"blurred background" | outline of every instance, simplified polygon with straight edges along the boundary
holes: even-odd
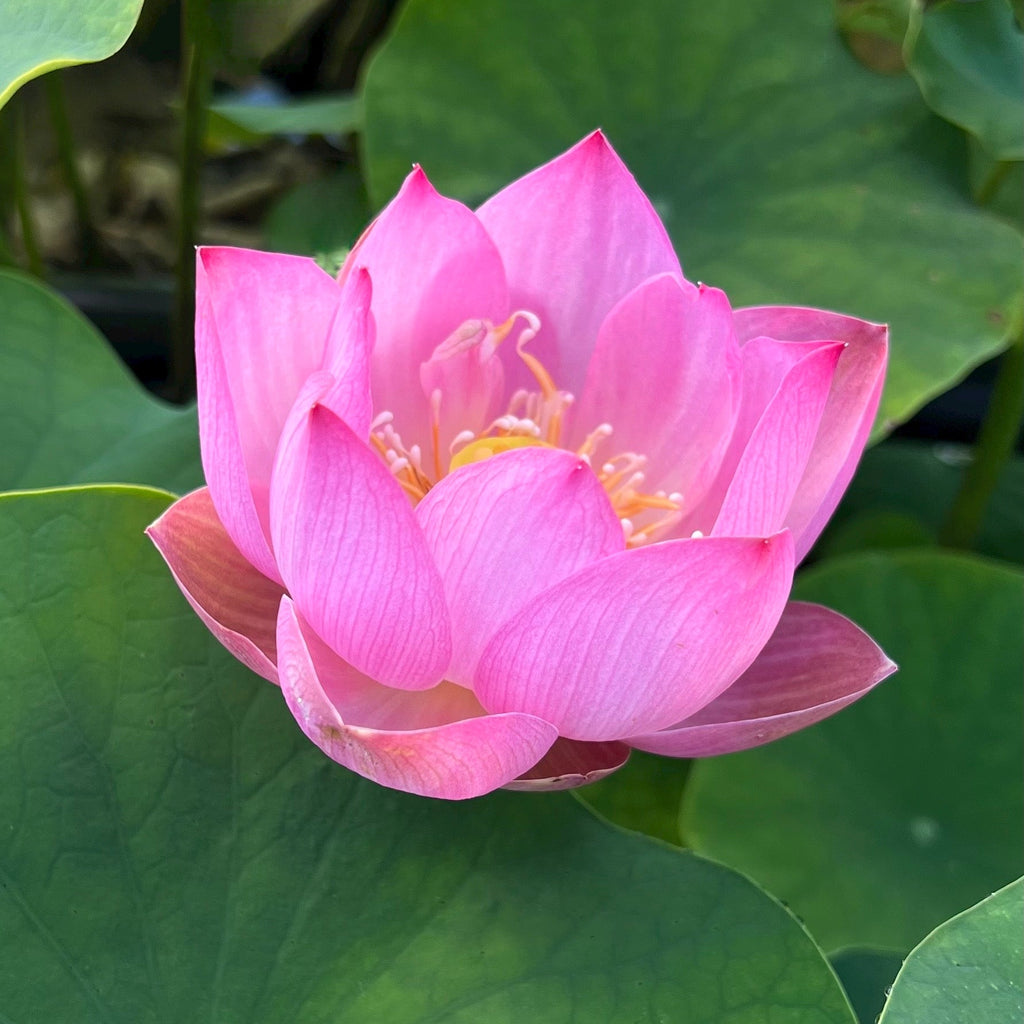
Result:
[[[173,397],[168,375],[174,312],[174,271],[181,244],[225,244],[303,253],[329,252],[349,244],[370,217],[355,158],[359,115],[355,89],[366,55],[387,27],[397,0],[283,0],[279,2],[190,4],[185,0],[147,0],[126,47],[107,60],[52,72],[22,87],[5,112],[6,174],[0,181],[0,207],[13,261],[44,276],[93,320],[145,385],[157,393]],[[197,182],[197,207],[187,240],[181,238],[183,135],[182,113],[188,88],[199,88],[204,107],[198,152],[190,155]],[[199,55],[192,36],[206,36]]]
[[[196,244],[229,244],[314,255],[328,266],[336,264],[387,195],[368,196],[367,175],[402,153],[431,164],[403,123],[395,127],[381,103],[377,136],[388,136],[383,157],[366,156],[364,93],[370,60],[400,20],[400,0],[147,0],[126,46],[109,59],[51,72],[23,86],[1,113],[0,190],[1,258],[44,278],[92,319],[147,389],[174,402],[191,398],[191,248]],[[928,382],[914,397],[914,416],[898,415],[898,436],[965,443],[974,441],[996,374],[991,339],[979,345],[944,372],[957,381]],[[878,78],[907,79],[906,42],[913,6],[909,0],[837,0],[828,13],[847,53]],[[405,107],[444,102],[433,78],[422,80],[400,32],[389,46],[392,70],[404,67]],[[984,203],[1011,222],[1019,223],[1019,163]],[[566,53],[563,81],[551,80],[549,102],[582,87],[581,75],[594,74],[572,51]],[[599,104],[608,91],[632,88],[612,70],[590,82],[600,123],[614,120]],[[637,17],[636,39],[623,38],[621,48],[642,62],[645,21],[658,21],[657,3]],[[721,39],[722,17],[679,23],[714,46]],[[550,12],[554,20],[585,33],[595,12],[566,8]],[[985,176],[977,142],[968,132],[965,177]],[[666,128],[691,101],[684,95],[660,97]],[[444,31],[450,3],[417,4],[407,21],[427,10]],[[468,201],[484,198],[471,172],[453,190]],[[774,299],[740,287],[729,291],[738,304]],[[763,37],[766,54],[779,48],[773,34],[787,31],[782,17]],[[852,299],[846,311],[888,320],[888,309],[858,308]],[[826,238],[838,226],[813,210],[814,227]],[[378,75],[377,95],[387,99],[393,75]],[[494,103],[509,102],[507,83],[495,81]],[[647,190],[655,183],[645,171],[625,152]],[[524,25],[537,29],[537,11],[523,8]],[[931,271],[937,287],[951,283],[945,269]],[[463,128],[441,144],[460,143],[473,127]],[[669,227],[686,264],[688,254],[668,216]],[[495,4],[476,5],[492,22]],[[785,289],[795,302],[813,300]],[[474,42],[455,38],[455,50]],[[504,66],[515,77],[514,56]],[[809,68],[821,55],[807,53]]]

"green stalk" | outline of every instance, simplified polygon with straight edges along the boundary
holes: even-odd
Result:
[[[210,35],[207,20],[206,0],[182,0],[183,103],[180,166],[178,239],[176,259],[176,295],[170,372],[171,398],[183,402],[194,395],[195,381],[194,331],[195,289],[194,276],[195,260],[194,249],[198,237],[201,203],[201,176],[207,110],[212,77],[210,62]]]
[[[17,263],[9,236],[9,229],[14,208],[13,196],[14,190],[14,171],[12,126],[10,116],[4,109],[0,109],[0,266],[16,266]]]
[[[1024,331],[1018,330],[1016,338],[1003,355],[984,420],[981,426],[975,447],[973,459],[967,468],[939,536],[940,542],[949,547],[967,548],[972,545],[980,528],[990,499],[998,483],[1002,470],[1014,451],[1024,417]]]
[[[37,277],[42,278],[46,272],[38,245],[34,223],[32,218],[27,186],[25,162],[25,114],[23,97],[19,97],[8,107],[12,119],[8,125],[9,146],[11,163],[11,177],[14,205],[21,228],[22,243],[26,257],[28,270]]]
[[[92,215],[88,194],[78,169],[75,153],[75,143],[68,114],[62,72],[53,71],[42,78],[45,89],[51,122],[57,144],[58,158],[65,181],[71,193],[79,226],[82,261],[87,265],[94,263],[98,250],[98,235]]]

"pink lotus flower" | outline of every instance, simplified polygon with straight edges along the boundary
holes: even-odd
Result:
[[[765,743],[840,710],[895,669],[861,629],[831,610],[788,600],[795,565],[816,539],[852,475],[876,412],[887,355],[886,328],[834,313],[783,306],[732,310],[722,291],[686,281],[659,217],[603,136],[596,132],[564,155],[512,184],[475,212],[436,193],[418,167],[355,247],[335,281],[309,259],[224,248],[199,250],[196,335],[202,456],[208,486],[175,502],[148,531],[196,612],[232,654],[280,688],[301,729],[331,758],[380,784],[421,794],[460,800],[494,788],[566,789],[619,769],[632,747],[680,757],[713,755]]]

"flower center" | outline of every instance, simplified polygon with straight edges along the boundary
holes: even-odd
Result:
[[[527,321],[516,342],[516,352],[537,382],[538,390],[520,389],[513,393],[506,412],[480,431],[464,430],[455,435],[446,452],[441,452],[440,417],[444,394],[439,388],[430,394],[431,444],[427,467],[420,445],[405,446],[395,428],[391,412],[381,412],[371,424],[370,440],[415,505],[446,472],[442,468],[447,461],[447,473],[509,450],[533,446],[565,449],[562,438],[567,413],[574,400],[573,394],[559,389],[543,363],[525,348],[540,329],[539,317],[529,311],[517,311],[497,328],[486,321],[467,323],[454,335],[465,348],[465,339],[472,338],[471,345],[489,345],[486,359],[511,332],[518,319]],[[639,546],[663,534],[682,518],[683,497],[680,493],[648,492],[643,489],[647,459],[639,453],[622,452],[598,464],[593,457],[614,431],[609,423],[600,423],[574,452],[591,465],[621,522],[628,547]]]

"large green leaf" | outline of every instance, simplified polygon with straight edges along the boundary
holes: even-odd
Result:
[[[789,0],[729,0],[712,6],[697,0],[647,0],[639,5],[600,0],[553,6],[546,0],[495,0],[482,6],[451,0],[412,0],[368,70],[365,85],[365,157],[372,198],[379,205],[391,195],[414,160],[423,164],[439,189],[478,200],[602,125],[666,221],[689,276],[725,287],[736,304],[775,303],[821,305],[892,324],[892,359],[880,423],[899,421],[1005,344],[1020,302],[1019,235],[968,199],[963,136],[928,112],[910,78],[884,78],[861,67],[834,34],[829,4]]]
[[[92,325],[60,297],[39,282],[19,274],[0,270],[0,308],[3,312],[0,345],[0,490],[103,481],[151,484],[183,492],[202,483],[195,409],[170,407],[150,396],[137,384]]]
[[[1024,38],[1007,0],[976,0],[970,3],[960,2],[941,4],[926,11],[919,5],[913,11],[906,45],[907,65],[919,85],[925,100],[940,114],[975,135],[996,160],[1024,160]]]
[[[0,108],[4,105],[13,93],[27,81],[44,73],[65,66],[98,61],[110,56],[122,47],[137,21],[144,0],[0,0]]]
[[[821,724],[758,750],[700,762],[693,769],[684,798],[684,832],[694,848],[742,870],[788,903],[827,949],[853,945],[909,949],[940,922],[1018,875],[1024,829],[1020,769],[1022,754],[1020,682],[1024,655],[1020,624],[1024,610],[1021,573],[1002,564],[958,555],[910,551],[859,556],[820,565],[798,581],[796,596],[836,608],[865,627],[900,666],[900,671],[864,700]]]
[[[90,488],[0,496],[0,650],[0,962],[0,1006],[5,1020],[142,1024],[198,1021],[376,1024],[684,1020],[691,1024],[854,1024],[832,971],[800,925],[777,902],[725,867],[599,822],[567,795],[500,794],[461,805],[381,790],[328,761],[297,729],[275,687],[252,676],[221,650],[191,613],[141,530],[168,502],[161,493],[120,488]]]
[[[679,811],[684,788],[692,761],[662,757],[634,750],[623,768],[597,783],[576,791],[574,795],[584,803],[615,824],[659,838],[675,845],[683,845],[679,830]]]
[[[960,485],[971,450],[957,445],[890,439],[866,452],[836,513],[816,549],[816,554],[825,556],[847,552],[859,548],[918,543],[934,543]],[[1003,469],[997,488],[991,499],[976,542],[979,553],[1024,564],[1024,457],[1012,457]]]
[[[1019,879],[939,927],[912,951],[898,976],[878,1024],[1018,1024],[1024,1017],[1024,992],[1021,985],[1024,972],[1024,880]]]

